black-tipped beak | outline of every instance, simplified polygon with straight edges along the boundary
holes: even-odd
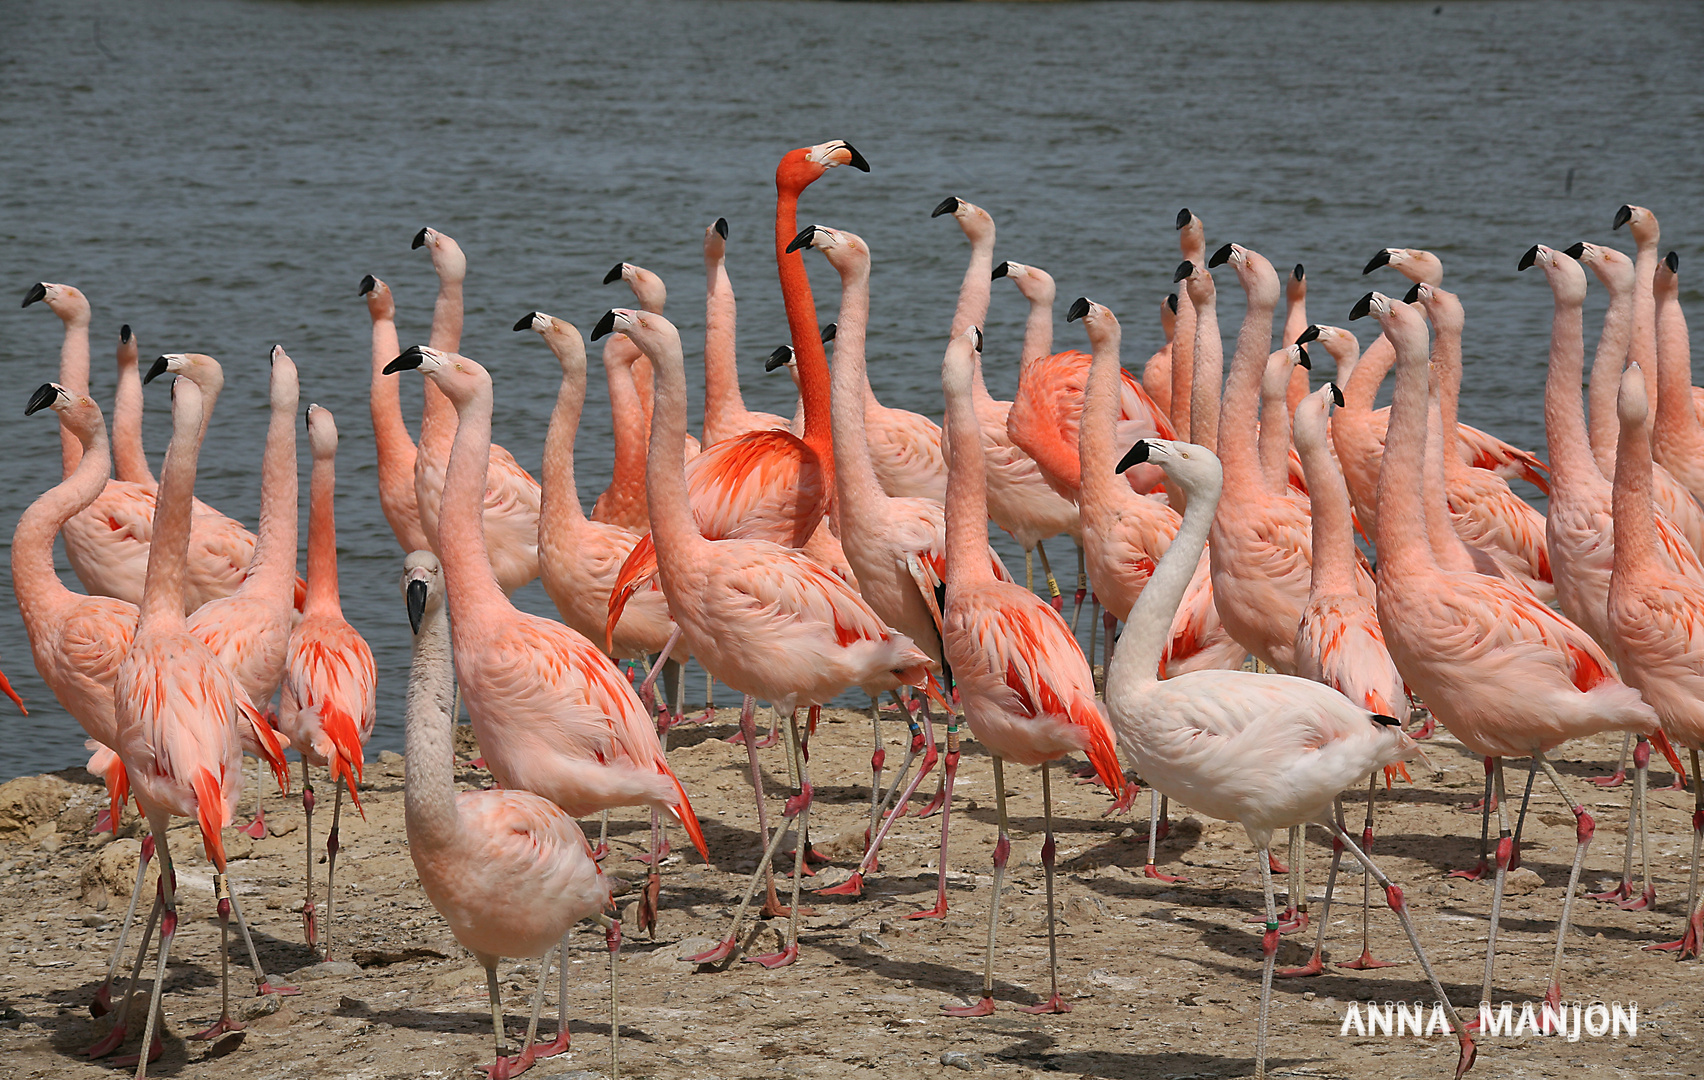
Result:
[[[144,377],[143,382],[147,384],[168,371],[168,362],[166,357],[162,356],[156,359]]]
[[[1147,462],[1149,457],[1149,447],[1146,440],[1138,439],[1115,467],[1115,472],[1122,474],[1135,465]]]
[[[603,284],[610,284],[621,279],[623,275],[623,263],[617,263],[611,270],[607,272],[603,279]]]
[[[1175,292],[1167,295],[1166,300],[1170,310],[1175,315],[1178,311],[1178,297]]]
[[[723,217],[719,217],[713,224],[714,229],[725,241],[728,237],[728,221]]]
[[[591,340],[596,341],[614,332],[615,310],[611,308],[599,319],[593,329]]]
[[[122,324],[120,334],[120,343],[129,343],[132,337],[131,327],[127,324]]]
[[[1180,230],[1187,226],[1193,216],[1187,208],[1182,208],[1178,213],[1175,220],[1175,229]]]
[[[1631,220],[1632,214],[1632,207],[1629,205],[1623,205],[1616,212],[1611,228],[1617,230]]]
[[[1389,264],[1390,260],[1390,249],[1380,249],[1368,262],[1363,270],[1363,275],[1371,273],[1374,270]]]
[[[1663,259],[1670,272],[1676,274],[1678,273],[1679,260],[1678,251],[1671,250]]]
[[[422,364],[424,357],[420,346],[416,345],[406,350],[387,364],[383,369],[382,374],[394,374],[400,371],[418,369]]]
[[[408,616],[412,633],[418,635],[425,611],[428,592],[428,584],[425,580],[411,579],[406,582],[406,600]]]
[[[1174,284],[1187,278],[1193,273],[1195,268],[1193,262],[1189,260],[1182,260],[1174,272],[1173,281]]]
[[[1370,291],[1354,304],[1349,314],[1351,321],[1363,318],[1369,314],[1375,293]]]
[[[1311,362],[1307,350],[1298,343],[1297,348],[1298,356],[1297,363],[1301,368],[1311,371]]]
[[[371,292],[375,289],[377,283],[375,276],[371,274],[367,274],[361,280],[359,287],[358,294],[363,296]]]
[[[1003,261],[993,268],[991,275],[991,280],[1003,278],[1007,276],[1009,271],[1009,261]]]
[[[935,207],[930,216],[933,218],[946,214],[956,213],[959,207],[959,200],[955,197],[949,196]]]
[[[1582,258],[1584,250],[1584,242],[1577,242],[1564,250],[1564,254],[1577,261]]]
[[[823,343],[833,342],[837,335],[837,322],[831,322],[821,329],[820,338]]]
[[[538,313],[536,312],[530,312],[514,324],[513,330],[517,332],[530,329]]]
[[[21,306],[27,307],[46,298],[46,288],[44,283],[37,282],[27,291]]]
[[[1326,384],[1330,391],[1333,402],[1337,407],[1343,407],[1345,403],[1345,398],[1340,388],[1334,382]]]
[[[802,229],[785,248],[785,253],[792,253],[810,245],[817,230],[817,226],[813,224]]]
[[[976,352],[980,354],[983,350],[984,342],[984,336],[980,327],[973,326],[969,329],[974,333],[973,343],[973,347]]]
[[[856,170],[868,173],[870,169],[868,162],[850,143],[842,143],[851,158],[847,164]]]
[[[1292,273],[1293,280],[1300,282],[1305,281],[1305,268],[1303,264],[1297,263],[1294,267]]]
[[[1520,259],[1517,266],[1517,271],[1524,271],[1534,265],[1538,256],[1539,246],[1535,244],[1526,251]]]
[[[1233,249],[1233,244],[1227,243],[1213,253],[1208,260],[1208,269],[1215,268],[1225,263],[1229,258]]]
[[[1090,301],[1085,297],[1078,297],[1071,305],[1065,318],[1068,323],[1076,321],[1086,316],[1090,309]]]
[[[793,348],[789,345],[782,345],[772,352],[765,362],[765,372],[771,372],[788,364],[793,356]]]
[[[1309,325],[1297,336],[1297,344],[1303,344],[1313,342],[1319,337],[1320,329],[1319,325]]]
[[[1421,283],[1415,283],[1405,294],[1402,301],[1409,304],[1414,304],[1420,299],[1421,287]]]
[[[414,237],[411,244],[411,249],[417,249],[421,247],[426,243],[426,239],[429,228],[423,227]]]
[[[31,396],[25,410],[25,415],[28,416],[51,406],[61,392],[53,383],[43,383]]]

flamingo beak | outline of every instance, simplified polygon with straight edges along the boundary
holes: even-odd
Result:
[[[418,635],[425,611],[428,593],[428,582],[422,577],[413,576],[417,571],[410,571],[410,575],[406,583],[406,605],[412,633]]]
[[[765,372],[772,372],[787,365],[793,358],[793,348],[789,345],[782,345],[772,352],[765,363]]]
[[[25,415],[28,416],[51,406],[61,394],[61,390],[54,383],[43,383],[31,396],[25,410]]]
[[[420,368],[424,359],[421,345],[414,345],[385,365],[382,374],[394,374],[404,370],[411,370]]]
[[[152,365],[143,380],[145,384],[166,373],[169,368],[169,362],[166,356],[160,356]]]
[[[428,235],[431,230],[427,227],[423,227],[414,237],[411,244],[411,249],[418,249],[426,244]]]

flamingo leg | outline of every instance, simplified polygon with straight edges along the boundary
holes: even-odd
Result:
[[[600,825],[598,842],[593,852],[594,860],[601,862],[608,854],[608,844],[609,810],[606,808],[600,812]]]
[[[792,964],[798,957],[798,922],[800,911],[800,893],[804,869],[805,854],[809,846],[807,836],[809,810],[812,797],[812,787],[809,780],[807,755],[802,745],[795,710],[788,715],[789,748],[797,770],[798,794],[786,801],[785,818],[796,822],[796,839],[786,942],[780,952],[762,956],[752,956],[745,959],[771,969]],[[783,822],[780,831],[784,832],[787,826]]]
[[[1700,867],[1700,857],[1704,850],[1704,781],[1699,772],[1699,750],[1690,750],[1695,794],[1695,810],[1692,818],[1693,832],[1692,858],[1685,914],[1686,922],[1682,937],[1676,941],[1646,946],[1650,951],[1673,951],[1678,953],[1678,959],[1689,959],[1699,955],[1700,939],[1704,937],[1704,906],[1698,906]]]
[[[328,856],[328,869],[327,880],[328,884],[327,917],[325,927],[325,960],[329,963],[331,956],[331,930],[334,913],[335,898],[334,889],[335,865],[340,846],[339,831],[343,779],[340,775],[334,779],[334,814],[326,845]]]
[[[1492,805],[1494,768],[1492,759],[1487,756],[1484,760],[1485,779],[1484,792],[1480,805],[1482,820],[1481,838],[1479,847],[1480,857],[1475,867],[1471,870],[1462,870],[1452,871],[1445,876],[1463,878],[1469,880],[1481,880],[1489,871],[1489,816]]]
[[[495,962],[486,967],[488,993],[492,1014],[495,1048],[495,1060],[492,1065],[479,1067],[491,1080],[506,1080],[526,1070],[532,1063],[531,1055],[524,1051],[512,1057],[505,1057],[505,1026]]]
[[[998,837],[993,856],[993,878],[989,912],[988,936],[982,996],[976,1004],[960,1007],[944,1007],[943,1014],[956,1017],[973,1017],[993,1014],[993,968],[997,936],[999,904],[1010,848],[1003,779],[1003,761],[998,755],[992,757],[998,821]]]
[[[1625,766],[1632,737],[1632,732],[1624,732],[1624,737],[1620,752],[1616,769],[1611,775],[1591,778],[1591,782],[1603,788],[1613,788],[1621,786],[1626,780]]]
[[[769,835],[768,843],[758,865],[754,871],[742,900],[735,912],[728,937],[706,952],[685,958],[686,963],[718,963],[732,955],[738,945],[738,935],[747,911],[760,885],[765,879],[775,854],[781,844],[785,831],[785,821],[782,828]],[[773,897],[773,885],[771,881],[770,888]]]
[[[659,811],[653,807],[650,812],[651,826],[651,859],[646,881],[641,893],[638,920],[639,924],[654,940],[657,916],[657,906],[660,893],[660,875],[659,868],[662,857],[662,830]]]
[[[1057,1014],[1071,1011],[1071,1006],[1063,1002],[1058,987],[1055,890],[1054,886],[1056,851],[1056,843],[1051,824],[1050,762],[1043,762],[1041,767],[1044,809],[1044,842],[1041,850],[1048,910],[1048,935],[1051,996],[1047,1001],[1035,1006],[1024,1007],[1020,1011],[1032,1014]]]
[[[1036,550],[1042,564],[1049,592],[1049,602],[1056,612],[1062,611],[1063,602],[1060,590],[1044,547],[1038,541]]]
[[[1075,637],[1076,628],[1080,611],[1087,593],[1088,580],[1086,576],[1085,551],[1079,543],[1076,548],[1077,552],[1077,578],[1074,599],[1075,603],[1072,624],[1073,637]]]
[[[877,826],[881,796],[881,779],[885,758],[885,750],[882,743],[880,728],[879,696],[872,694],[870,709],[873,748],[871,757],[872,781],[870,804],[869,824],[866,836],[866,843],[874,834]]]
[[[91,1058],[100,1058],[112,1053],[122,1045],[127,1035],[127,1021],[130,1004],[134,997],[145,961],[147,949],[152,940],[155,928],[163,910],[163,900],[158,891],[146,924],[142,940],[134,961],[124,995],[114,1016],[114,1023],[108,1034],[84,1051],[85,1055]]]
[[[316,909],[313,899],[313,869],[314,861],[312,841],[312,820],[315,797],[305,756],[302,761],[303,783],[302,797],[305,817],[304,831],[305,835],[306,867],[305,896],[302,919],[306,943],[317,951],[318,936],[317,929]]]
[[[1088,661],[1092,670],[1093,660],[1096,653],[1097,632],[1099,625],[1099,610],[1098,595],[1090,593],[1091,612],[1090,635],[1088,647],[1084,652],[1084,656]],[[1080,613],[1082,604],[1081,596],[1079,594],[1072,624],[1072,636],[1075,641],[1076,635],[1077,617]],[[1079,589],[1083,588],[1080,583]]]
[[[1493,786],[1487,797],[1496,799],[1499,822],[1499,836],[1496,852],[1496,870],[1493,895],[1488,928],[1488,940],[1484,976],[1480,1001],[1489,1003],[1492,998],[1495,950],[1505,884],[1513,847],[1504,795],[1504,780],[1501,758],[1493,758]]]
[[[1538,771],[1535,763],[1530,766],[1527,780],[1523,793],[1523,801],[1516,819],[1508,868],[1512,872],[1521,866],[1521,840],[1534,783]]]
[[[658,716],[654,686],[658,676],[664,673],[664,663],[678,643],[681,633],[680,627],[676,626],[661,651],[650,659],[647,673],[639,688],[639,695],[649,714],[654,717]]]
[[[284,996],[292,996],[300,994],[299,988],[282,984],[275,986],[269,982],[262,966],[239,902],[234,890],[229,894],[229,901],[236,918],[239,931],[244,941],[257,982],[257,996],[274,993]]]
[[[145,883],[148,865],[154,854],[154,841],[151,834],[144,837],[141,843],[137,876],[117,940],[110,958],[106,980],[98,990],[90,1007],[93,1016],[103,1015],[111,1009],[110,993],[112,984],[122,961],[123,951]]]
[[[266,832],[263,805],[262,803],[266,770],[261,759],[257,757],[255,761],[256,767],[256,811],[254,819],[240,831],[256,840],[264,839]]]
[[[760,835],[767,844],[770,838],[760,765],[757,760],[755,733],[755,699],[747,694],[742,703],[739,734],[746,746],[750,773],[755,797]],[[764,914],[772,916],[783,914],[766,859],[759,867],[765,876],[766,898],[762,909]]]
[[[1307,963],[1299,967],[1279,969],[1274,973],[1276,977],[1286,978],[1307,977],[1323,973],[1323,941],[1328,925],[1336,878],[1339,871],[1343,847],[1333,833],[1333,856],[1323,903],[1321,920],[1318,925],[1314,950]],[[1341,795],[1334,800],[1337,821],[1341,828],[1343,816]]]
[[[1026,590],[1032,593],[1034,592],[1034,576],[1033,572],[1034,554],[1031,549],[1026,548],[1024,552],[1026,583]]]
[[[1110,669],[1118,621],[1112,610],[1108,609],[1103,612],[1104,642],[1104,651],[1102,667],[1101,692],[1104,700],[1106,674]]]
[[[1265,1076],[1265,1057],[1269,1026],[1269,1015],[1276,954],[1279,940],[1279,927],[1271,865],[1270,849],[1267,845],[1258,853],[1263,887],[1265,911],[1265,928],[1262,937],[1262,985],[1258,1016],[1255,1080],[1262,1080]]]
[[[144,1080],[148,1062],[163,1055],[163,1045],[156,1049],[157,1027],[169,956],[177,925],[175,874],[165,833],[167,822],[163,817],[158,821],[150,820],[151,829],[159,837],[157,847],[160,860],[159,893],[163,907],[156,973],[141,1045],[142,1049],[136,1062],[136,1080]],[[122,1065],[128,1063],[121,1060],[115,1063]]]
[[[1629,817],[1628,842],[1630,855],[1633,819],[1637,817],[1643,887],[1639,894],[1621,901],[1616,905],[1626,910],[1646,910],[1655,904],[1655,889],[1650,872],[1648,828],[1646,811],[1651,747],[1646,738],[1640,737],[1634,750],[1635,782],[1633,797],[1633,812]]]
[[[1584,856],[1595,830],[1595,822],[1583,805],[1569,796],[1560,777],[1542,753],[1536,753],[1535,758],[1576,817],[1576,849],[1558,925],[1558,934],[1545,1000],[1553,1005],[1560,1005],[1560,971],[1572,906]]]
[[[605,924],[606,944],[610,957],[610,1080],[619,1080],[619,1031],[618,962],[622,935],[620,921],[599,917]],[[566,1032],[565,1022],[562,1030]]]
[[[522,1050],[522,1057],[531,1060],[537,1056],[534,1050],[542,1011],[549,966],[551,950],[547,949],[541,960],[537,984],[533,998],[531,1012]]]
[[[232,1019],[229,1008],[229,926],[231,911],[230,892],[226,875],[222,871],[215,874],[214,883],[217,911],[220,921],[221,943],[221,1015],[215,1023],[190,1037],[200,1041],[212,1040],[227,1032],[240,1031],[243,1026]]]
[[[951,812],[951,800],[960,756],[959,745],[958,716],[949,712],[946,739],[947,750],[944,760],[942,818],[940,847],[938,857],[938,890],[937,901],[934,907],[909,914],[907,919],[934,918],[943,918],[947,911],[946,882],[948,863],[948,836]]]
[[[930,772],[938,758],[933,741],[932,714],[925,699],[922,712],[924,727],[921,737],[913,740],[914,747],[920,743],[927,751],[925,759],[885,817],[878,831],[871,841],[856,871],[846,882],[816,891],[820,894],[833,895],[861,895],[862,875],[872,871],[881,846],[896,821],[905,814],[910,800],[926,775]]]
[[[1365,970],[1395,966],[1395,962],[1382,961],[1374,958],[1370,951],[1370,890],[1373,879],[1372,875],[1363,871],[1363,908],[1362,913],[1363,951],[1356,960],[1340,963],[1336,966],[1354,970]],[[1374,840],[1373,822],[1379,770],[1375,770],[1370,776],[1362,838],[1362,849],[1370,858]]]
[[[550,1043],[534,1047],[533,1060],[556,1056],[568,1050],[570,1042],[566,1000],[568,995],[566,955],[570,933],[565,931],[556,949],[558,958],[558,1024],[556,1038]],[[546,954],[544,969],[540,972],[541,986],[548,973],[548,954]],[[529,1044],[532,1040],[532,1035],[529,1031]]]
[[[1162,815],[1162,798],[1156,789],[1150,788],[1151,801],[1150,828],[1148,838],[1147,860],[1143,870],[1145,876],[1170,883],[1187,880],[1181,876],[1168,875],[1158,871],[1155,864],[1157,842],[1159,837],[1159,827]]]
[[[1360,850],[1342,827],[1329,822],[1322,822],[1362,866],[1366,872],[1376,878],[1385,889],[1388,906],[1397,914],[1417,959],[1433,989],[1436,996],[1435,1000],[1444,1006],[1460,1047],[1456,1075],[1458,1080],[1470,1069],[1476,1057],[1476,1048],[1467,1029],[1441,985],[1422,947],[1408,912],[1402,890],[1391,881],[1366,853]]]
[[[715,710],[713,688],[713,678],[707,670],[705,676],[705,710],[701,722],[708,723],[713,716]]]

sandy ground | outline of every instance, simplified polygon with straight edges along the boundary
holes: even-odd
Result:
[[[713,865],[679,851],[666,864],[656,941],[630,930],[621,958],[622,1073],[663,1078],[958,1075],[1202,1078],[1251,1074],[1259,980],[1259,877],[1242,831],[1177,809],[1159,863],[1189,879],[1172,885],[1142,877],[1148,798],[1139,799],[1136,820],[1102,820],[1107,794],[1055,774],[1061,986],[1072,1013],[1031,1017],[1017,1008],[1048,996],[1040,776],[1019,767],[1006,771],[1014,845],[999,931],[995,1015],[968,1021],[939,1014],[979,990],[994,834],[992,772],[987,754],[967,743],[955,800],[949,916],[941,922],[905,919],[932,899],[939,818],[900,824],[862,898],[815,898],[797,965],[773,972],[739,962],[722,972],[680,962],[721,935],[759,852],[743,749],[722,742],[735,716],[723,710],[711,726],[677,729],[670,755],[704,822]],[[386,753],[367,770],[366,820],[345,813],[331,963],[320,963],[301,941],[302,817],[299,801],[271,800],[266,840],[228,839],[233,883],[251,918],[264,964],[302,989],[299,997],[240,998],[248,1030],[211,1046],[182,1039],[218,1015],[218,938],[208,869],[187,826],[172,830],[184,914],[166,984],[167,1047],[152,1074],[185,1077],[470,1077],[493,1056],[483,978],[420,892],[405,848],[402,759]],[[88,774],[75,769],[0,786],[0,897],[7,962],[0,972],[0,1049],[9,1077],[91,1077],[115,1071],[80,1055],[111,1023],[89,1015],[135,870],[135,822],[116,839],[88,834],[102,795]],[[1691,793],[1653,793],[1657,910],[1633,913],[1588,900],[1579,905],[1564,964],[1566,997],[1639,1002],[1638,1036],[1567,1041],[1526,1036],[1484,1040],[1475,1076],[1695,1076],[1704,1071],[1704,969],[1638,947],[1677,936],[1685,891]],[[1461,812],[1483,783],[1480,765],[1444,734],[1426,746],[1437,771],[1421,767],[1385,801],[1377,853],[1407,892],[1424,941],[1458,1004],[1477,999],[1491,886],[1443,877],[1476,861],[1478,818]],[[1375,911],[1373,952],[1403,966],[1277,983],[1270,1065],[1276,1075],[1449,1078],[1456,1054],[1454,1040],[1339,1036],[1348,1002],[1432,999],[1389,911]],[[1555,795],[1541,788],[1503,920],[1496,997],[1522,1003],[1542,995],[1574,830]],[[867,812],[869,737],[867,718],[828,714],[813,743],[813,840],[838,859],[815,880],[834,882],[854,863]],[[569,955],[572,1051],[534,1066],[536,1078],[608,1075],[608,966],[601,933],[585,927]],[[1614,757],[1619,739],[1571,745],[1560,771],[1576,780],[1599,824],[1583,881],[1596,887],[1619,869],[1626,791],[1602,792],[1583,783]],[[639,812],[619,812],[605,870],[637,883],[649,825]],[[501,966],[511,1039],[522,1029],[538,965],[524,961]],[[1334,908],[1328,958],[1357,955],[1358,907]],[[1308,884],[1317,917],[1330,850],[1311,837]],[[890,769],[902,758],[904,729],[891,712],[884,726]],[[772,796],[787,780],[780,747],[762,752]],[[1306,955],[1299,935],[1285,938],[1279,961],[1297,963]],[[316,814],[316,883],[324,890],[323,824]],[[771,922],[750,951],[777,947]],[[464,783],[489,783],[488,775],[465,768]],[[1358,875],[1338,894],[1359,901]],[[556,1013],[553,975],[545,1015]]]

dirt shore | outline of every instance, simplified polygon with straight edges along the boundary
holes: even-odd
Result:
[[[676,729],[669,754],[703,821],[713,863],[705,867],[673,828],[656,941],[629,927],[620,965],[622,1075],[667,1078],[875,1075],[906,1078],[972,1074],[1187,1079],[1251,1074],[1259,980],[1259,876],[1241,828],[1196,818],[1177,806],[1159,865],[1189,879],[1171,884],[1144,877],[1147,794],[1131,818],[1103,820],[1108,795],[1054,770],[1061,991],[1074,1010],[1064,1016],[1021,1013],[1048,995],[1040,778],[1033,769],[1006,770],[1014,845],[1000,922],[995,1015],[967,1021],[939,1014],[979,991],[995,824],[990,759],[967,742],[954,804],[947,919],[906,920],[933,899],[939,817],[899,824],[861,898],[813,898],[797,964],[774,972],[743,963],[715,972],[679,961],[721,937],[759,851],[743,748],[723,743],[735,716],[722,710],[711,725]],[[331,963],[319,963],[302,941],[302,814],[299,800],[268,799],[271,835],[257,842],[228,833],[232,883],[251,920],[263,964],[301,989],[299,997],[239,998],[248,1030],[211,1045],[182,1039],[218,1015],[218,940],[209,869],[187,824],[173,830],[183,916],[167,980],[165,1055],[150,1073],[178,1077],[471,1077],[492,1057],[484,978],[419,891],[405,846],[402,758],[388,753],[368,765],[364,820],[345,810]],[[0,972],[0,1053],[10,1077],[90,1077],[115,1073],[79,1053],[111,1026],[90,1014],[135,871],[137,825],[90,837],[103,795],[91,776],[76,768],[0,786],[0,891],[8,962]],[[1692,794],[1652,792],[1652,849],[1657,909],[1633,913],[1591,900],[1578,902],[1563,967],[1565,998],[1639,1003],[1637,1036],[1565,1039],[1526,1036],[1483,1039],[1477,1077],[1696,1076],[1704,1071],[1704,968],[1638,947],[1678,936],[1687,883]],[[1461,1006],[1478,999],[1491,884],[1444,878],[1476,861],[1478,817],[1461,812],[1483,784],[1480,764],[1442,733],[1425,747],[1435,769],[1413,763],[1414,782],[1383,796],[1376,855],[1401,885],[1450,997]],[[1457,1054],[1453,1039],[1339,1035],[1349,1003],[1433,999],[1391,913],[1379,907],[1372,917],[1372,951],[1402,966],[1277,983],[1269,1064],[1274,1075],[1449,1078]],[[1526,1003],[1542,996],[1574,837],[1573,820],[1541,780],[1504,913],[1495,999]],[[812,840],[835,859],[811,884],[837,881],[855,863],[868,811],[869,720],[838,711],[825,716],[812,746]],[[608,968],[602,933],[584,927],[569,957],[572,1051],[534,1065],[532,1077],[608,1075]],[[1596,889],[1619,874],[1627,790],[1604,792],[1584,782],[1614,759],[1619,739],[1570,744],[1560,766],[1599,823],[1582,882]],[[648,820],[635,810],[613,815],[606,871],[639,883]],[[1340,877],[1327,958],[1358,955],[1360,877]],[[538,964],[524,961],[501,966],[512,1041],[523,1028]],[[1310,835],[1307,885],[1317,919],[1330,849]],[[892,712],[883,725],[890,771],[903,757],[905,729]],[[780,747],[762,751],[771,796],[788,781]],[[1284,938],[1279,962],[1300,963],[1313,931]],[[316,815],[315,872],[324,920],[323,813]],[[769,922],[747,951],[772,952],[785,923]],[[550,977],[544,1029],[554,1030],[556,977]],[[489,784],[489,775],[466,767],[463,783]],[[1512,795],[1525,780],[1519,766],[1510,769]]]

